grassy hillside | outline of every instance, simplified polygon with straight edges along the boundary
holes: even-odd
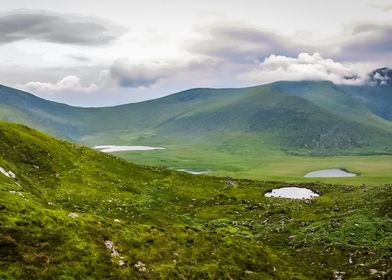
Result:
[[[0,279],[128,279],[132,278],[153,279],[332,279],[343,273],[345,279],[391,278],[392,257],[391,220],[391,185],[373,187],[364,185],[356,187],[312,183],[304,185],[322,195],[314,200],[294,200],[263,197],[266,191],[286,184],[277,182],[266,182],[191,175],[159,168],[152,168],[134,165],[115,157],[51,138],[39,132],[23,126],[0,122],[0,167],[15,174],[16,178],[0,174]]]
[[[0,119],[26,124],[65,139],[91,146],[108,144],[117,145],[140,145],[163,146],[166,150],[143,152],[126,152],[116,154],[132,162],[155,166],[164,166],[172,168],[188,168],[208,170],[210,175],[226,175],[242,178],[256,178],[291,181],[305,181],[304,174],[310,171],[327,168],[345,168],[362,175],[355,178],[331,179],[323,180],[328,182],[360,184],[365,183],[377,184],[392,182],[392,155],[392,123],[388,118],[392,102],[389,85],[365,86],[337,86],[327,81],[304,81],[300,82],[279,82],[255,87],[236,89],[193,89],[150,101],[105,108],[78,108],[44,100],[27,93],[0,86]]]
[[[375,114],[381,118],[391,121],[392,119],[392,85],[381,85],[379,86],[372,86],[352,87],[346,86],[342,88],[353,98],[359,102],[366,106]]]
[[[0,100],[3,107],[0,108],[0,117],[6,120],[24,123],[44,130],[50,133],[88,144],[111,140],[117,143],[122,139],[126,142],[141,138],[159,137],[167,139],[173,136],[177,139],[198,138],[205,142],[212,140],[216,134],[229,137],[234,133],[252,134],[262,139],[270,139],[269,145],[288,151],[302,150],[320,154],[336,154],[360,148],[378,150],[383,150],[388,154],[392,147],[388,145],[392,132],[392,124],[376,116],[365,106],[330,82],[316,81],[307,81],[303,82],[279,82],[262,86],[240,89],[195,89],[182,92],[158,99],[134,104],[103,108],[77,108],[40,99],[29,94],[4,87],[0,87]]]

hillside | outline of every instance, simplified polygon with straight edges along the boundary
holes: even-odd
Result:
[[[391,278],[391,222],[391,186],[360,186],[356,187],[320,184],[305,184],[322,196],[313,200],[294,200],[264,197],[264,192],[286,184],[275,182],[266,182],[191,175],[166,169],[138,166],[103,153],[55,139],[24,126],[0,122],[0,187],[0,278],[5,279],[128,279],[132,278],[149,279],[214,279],[218,278],[249,279],[332,279],[344,274],[345,279]]]
[[[211,175],[297,182],[310,181],[303,176],[308,172],[322,169],[343,168],[362,175],[354,178],[321,179],[329,183],[370,184],[390,183],[392,179],[391,167],[392,163],[392,123],[388,116],[392,107],[390,85],[354,86],[339,86],[327,81],[313,81],[281,82],[247,88],[229,89],[192,89],[149,101],[112,107],[94,108],[79,108],[44,100],[27,93],[0,86],[0,119],[21,123],[70,141],[92,147],[96,145],[142,145],[166,148],[164,150],[143,152],[136,151],[116,153],[130,162],[154,166],[163,166],[175,169],[203,170]]]
[[[279,82],[267,85],[240,89],[194,89],[178,93],[154,100],[112,107],[98,108],[78,108],[47,101],[26,93],[4,87],[0,87],[0,118],[29,125],[55,135],[78,142],[89,144],[101,144],[106,141],[112,144],[128,144],[139,141],[147,143],[157,141],[167,145],[172,144],[183,137],[183,141],[215,142],[218,135],[236,144],[236,135],[249,135],[274,148],[290,152],[301,151],[319,154],[336,154],[359,150],[390,153],[389,140],[392,134],[392,124],[388,119],[388,114],[377,113],[373,105],[367,106],[346,92],[354,88],[341,89],[330,82],[307,81],[305,82]],[[381,95],[379,102],[387,106],[391,100]],[[364,89],[359,87],[354,92],[359,92]]]

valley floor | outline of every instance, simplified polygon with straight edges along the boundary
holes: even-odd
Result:
[[[210,149],[196,147],[197,152],[190,151],[188,148],[174,148],[169,147],[165,150],[144,152],[124,152],[115,154],[131,162],[154,166],[158,165],[176,169],[184,168],[198,170],[209,170],[208,175],[225,176],[230,176],[236,178],[243,178],[267,180],[274,180],[292,182],[308,182],[317,181],[331,183],[360,185],[363,184],[370,184],[374,185],[388,183],[392,183],[392,156],[386,155],[352,156],[300,156],[288,155],[281,152],[272,152],[268,151],[244,157],[240,154],[230,154]],[[360,175],[356,177],[330,178],[303,178],[307,172],[334,168],[341,168]]]

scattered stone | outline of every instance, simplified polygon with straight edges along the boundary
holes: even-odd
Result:
[[[294,237],[296,236],[292,235],[287,238],[290,240],[292,240],[296,238]]]
[[[9,171],[7,172],[4,168],[0,167],[0,173],[1,173],[6,176],[6,177],[15,179],[16,177],[15,173],[11,172],[13,171]]]
[[[370,269],[369,271],[371,275],[374,275],[378,273],[378,270],[374,269]]]
[[[107,249],[111,250],[111,255],[112,257],[119,256],[119,252],[116,250],[113,242],[109,240],[106,240],[104,243]]]
[[[79,215],[75,213],[72,212],[68,214],[68,217],[74,219],[79,217]]]
[[[126,266],[126,262],[125,261],[120,259],[118,263],[120,267],[122,267]]]
[[[114,219],[114,222],[119,223],[120,223],[120,220],[118,219]]]
[[[255,272],[248,270],[246,270],[245,273],[248,274],[253,274]]]
[[[47,204],[51,206],[55,205],[54,204],[53,202],[48,202]]]
[[[343,280],[343,276],[345,275],[345,272],[335,271],[334,272],[334,279],[337,280]]]
[[[139,272],[145,272],[147,270],[146,267],[146,266],[143,262],[139,261],[133,266],[137,269],[138,269]]]
[[[236,187],[237,185],[237,184],[233,178],[229,177],[225,177],[225,182],[226,186],[231,187]]]
[[[10,189],[9,193],[16,194],[22,197],[23,197],[25,196],[21,193],[23,192],[11,190]]]
[[[352,260],[353,254],[350,254],[349,257],[348,262],[349,264],[353,264],[353,258]]]

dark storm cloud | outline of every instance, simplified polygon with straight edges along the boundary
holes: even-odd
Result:
[[[90,46],[107,44],[115,39],[124,33],[125,29],[100,20],[85,17],[66,15],[62,15],[46,12],[24,11],[22,12],[16,12],[5,15],[0,15],[0,44],[9,43],[26,39],[63,44],[85,45]]]
[[[294,42],[289,38],[281,35],[250,27],[228,26],[218,26],[209,30],[209,38],[196,43],[190,46],[189,50],[192,52],[225,59],[239,63],[243,62],[244,63],[251,62],[255,60],[261,60],[270,55],[275,54],[289,56],[295,56],[301,52],[310,52],[315,51],[313,47],[300,45]]]

